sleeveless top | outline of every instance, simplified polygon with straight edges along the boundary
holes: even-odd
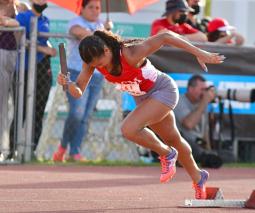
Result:
[[[121,66],[122,68],[121,75],[117,76],[112,75],[104,68],[99,68],[97,67],[96,69],[103,74],[106,80],[116,85],[116,89],[127,92],[132,95],[135,96],[140,96],[146,94],[154,85],[156,81],[158,74],[159,71],[154,67],[148,59],[146,59],[145,64],[140,67],[137,68],[129,65],[122,54],[120,56]]]

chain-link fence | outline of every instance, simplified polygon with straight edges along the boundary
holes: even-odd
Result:
[[[56,78],[60,69],[58,53],[54,58],[46,54],[39,62],[38,59],[38,46],[37,42],[39,37],[48,39],[57,51],[60,43],[67,43],[73,40],[72,36],[62,33],[37,33],[37,19],[33,18],[31,22],[30,35],[30,40],[26,42],[26,31],[22,28],[0,28],[0,46],[1,88],[1,117],[0,163],[6,163],[29,162],[33,156],[40,160],[47,160],[52,159],[53,152],[56,151],[60,141],[64,139],[65,135],[73,134],[77,129],[75,125],[64,128],[67,119],[72,105],[68,102],[67,95],[56,82]],[[91,110],[91,115],[88,119],[80,112],[77,117],[84,118],[80,121],[84,129],[76,134],[82,138],[82,143],[79,150],[82,155],[91,160],[99,159],[135,161],[139,159],[136,146],[122,138],[120,131],[120,127],[122,120],[121,98],[120,93],[116,92],[112,86],[108,84],[101,84],[105,86],[99,87],[98,98],[94,98],[95,92],[92,98],[97,100]],[[76,60],[72,55],[74,51],[67,51],[67,59]],[[74,50],[78,51],[78,46],[73,46],[70,50]],[[25,53],[26,45],[28,51]],[[81,107],[86,108],[86,104]],[[88,120],[88,124],[83,124]],[[69,141],[69,145],[73,141]]]
[[[0,94],[0,164],[11,163],[19,163],[22,159],[22,155],[24,151],[25,143],[25,135],[24,133],[25,125],[23,121],[23,99],[24,95],[25,59],[25,47],[26,43],[25,38],[25,29],[20,27],[14,28],[8,28],[0,27],[0,83],[1,87]]]

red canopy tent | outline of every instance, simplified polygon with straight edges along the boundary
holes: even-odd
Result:
[[[160,0],[102,0],[102,12],[107,12],[105,13],[114,12],[127,12],[131,14],[135,12],[140,9],[144,8],[146,6],[159,1]],[[81,10],[81,8],[82,0],[48,0],[51,2],[64,8],[74,12],[79,15]]]

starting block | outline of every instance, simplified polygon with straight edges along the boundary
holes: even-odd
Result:
[[[207,187],[206,190],[207,195],[207,199],[204,200],[188,199],[185,200],[184,207],[199,208],[248,208],[255,209],[255,191],[254,189],[250,196],[247,200],[225,200],[221,189],[216,187]]]

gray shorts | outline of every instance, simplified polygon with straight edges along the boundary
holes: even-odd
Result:
[[[179,99],[179,93],[177,85],[173,79],[171,77],[164,73],[159,72],[157,78],[157,79],[154,85],[145,95],[139,96],[133,96],[135,100],[137,105],[141,104],[140,103],[148,98],[152,98],[157,100],[162,103],[166,105],[171,109],[173,110],[177,104]]]

